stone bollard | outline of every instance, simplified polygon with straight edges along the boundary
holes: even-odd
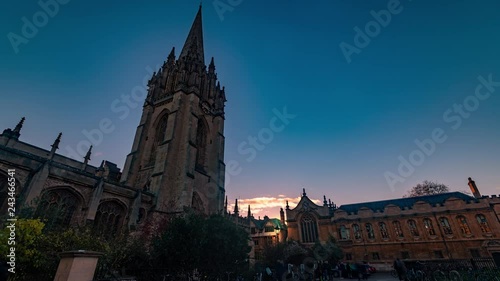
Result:
[[[54,280],[55,281],[92,281],[99,257],[102,256],[102,253],[82,250],[72,251],[64,252],[59,254],[61,258]]]

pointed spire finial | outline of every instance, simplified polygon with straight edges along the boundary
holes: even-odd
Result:
[[[215,71],[214,57],[212,57],[209,65],[209,73],[214,73]]]
[[[251,212],[250,205],[248,205],[248,210],[247,217],[250,218],[251,216]]]
[[[62,134],[62,133],[61,131],[58,135],[58,136],[54,142],[51,146],[53,150],[57,150],[59,148],[58,146],[61,140]]]
[[[22,127],[25,120],[25,117],[22,117],[20,121],[16,126],[13,131],[15,133],[20,133],[20,131]]]
[[[205,65],[204,56],[203,38],[202,23],[202,8],[200,3],[200,5],[198,12],[192,25],[189,33],[181,52],[179,58],[180,59],[186,58],[188,54],[191,50],[196,53],[193,55],[197,55],[199,60]]]
[[[168,56],[167,61],[168,62],[174,62],[175,60],[175,48],[174,46]]]
[[[61,140],[62,133],[59,133],[58,136],[54,142],[51,146],[52,148],[49,155],[49,159],[53,159],[54,156],[56,151],[59,147],[59,144]]]
[[[327,206],[327,202],[326,195],[324,195],[324,202],[323,200],[324,206]]]
[[[235,214],[239,213],[238,204],[238,199],[235,199],[235,203],[234,212]]]
[[[286,202],[286,209],[289,210],[289,204],[287,199]]]
[[[303,193],[302,196],[306,196],[306,192],[304,187],[303,189]]]
[[[87,162],[92,159],[90,159],[90,158],[93,146],[91,145],[89,148],[89,149],[86,154],[84,158],[86,163]]]

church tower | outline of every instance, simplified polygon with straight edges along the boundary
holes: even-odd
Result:
[[[200,6],[185,43],[177,59],[173,48],[159,71],[154,73],[148,84],[148,94],[144,104],[142,116],[135,137],[131,152],[127,157],[121,180],[122,183],[135,188],[149,191],[156,195],[155,211],[168,214],[184,213],[189,207],[203,214],[222,213],[225,193],[224,186],[225,165],[224,160],[224,109],[226,100],[224,87],[218,82],[213,57],[207,67],[205,63],[202,26],[202,12]]]

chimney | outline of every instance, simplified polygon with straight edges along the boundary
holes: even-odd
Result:
[[[285,217],[283,208],[280,208],[280,219],[282,224],[285,224]]]
[[[476,185],[475,181],[472,180],[470,176],[468,179],[468,184],[475,198],[481,198],[481,195]]]

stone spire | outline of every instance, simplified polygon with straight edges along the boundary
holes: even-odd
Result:
[[[62,133],[59,133],[58,137],[56,139],[52,145],[51,146],[52,148],[49,155],[49,159],[52,159],[54,156],[56,151],[59,147],[59,144],[61,140]]]
[[[304,187],[303,189],[303,193],[302,196],[306,196],[306,192]]]
[[[250,205],[248,205],[248,209],[247,218],[250,218],[251,216],[251,212]]]
[[[22,117],[20,121],[16,126],[13,131],[15,133],[19,135],[22,127],[25,120],[25,117]]]
[[[227,209],[228,205],[228,200],[227,195],[226,195],[224,207],[224,213],[227,214],[228,212],[228,207]]]
[[[209,73],[213,74],[214,72],[215,74],[215,68],[214,57],[212,57],[209,65]]]
[[[167,60],[167,64],[171,65],[175,64],[175,48],[174,46],[168,56]]]
[[[91,153],[93,146],[91,145],[84,158],[84,161],[83,170],[85,170],[88,164],[88,161],[92,159],[90,159]]]
[[[328,206],[328,201],[327,203],[326,195],[324,195],[324,199],[323,203],[324,205],[322,206]]]
[[[235,199],[235,202],[234,213],[237,217],[239,213],[238,203],[238,199]]]
[[[191,28],[187,38],[181,52],[179,59],[182,59],[188,57],[199,60],[204,64],[204,51],[203,42],[202,21],[202,17],[201,4],[199,9]]]

